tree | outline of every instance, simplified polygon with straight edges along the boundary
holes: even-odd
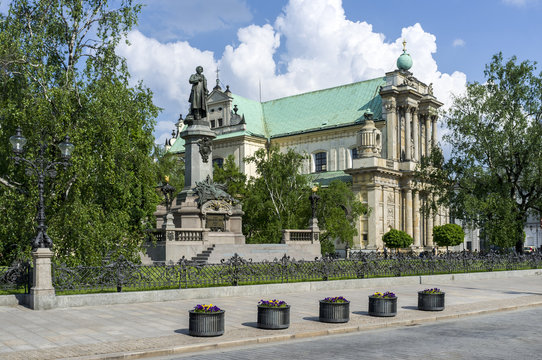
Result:
[[[355,196],[348,184],[339,180],[333,180],[327,188],[322,188],[317,192],[320,197],[318,212],[319,227],[324,230],[322,235],[321,240],[337,240],[351,247],[353,244],[353,237],[357,235],[356,223],[360,216],[368,213],[368,207],[359,201]]]
[[[272,147],[267,151],[261,148],[252,156],[245,159],[246,163],[254,163],[258,177],[250,179],[247,188],[246,195],[243,201],[243,208],[245,212],[243,219],[243,229],[249,243],[280,243],[282,229],[295,229],[307,227],[310,214],[310,206],[307,201],[310,193],[309,178],[299,173],[304,157],[291,149],[284,153],[279,151],[278,147]]]
[[[413,244],[413,238],[404,231],[394,229],[390,229],[387,233],[385,233],[383,237],[383,241],[387,247],[395,249],[401,248],[405,248]]]
[[[156,168],[156,176],[154,180],[156,184],[164,184],[167,175],[169,182],[176,190],[173,196],[175,196],[184,189],[184,160],[176,154],[166,152],[163,147],[155,145],[153,157]],[[161,192],[158,196],[162,197]]]
[[[40,140],[55,145],[68,134],[75,145],[71,168],[59,171],[55,179],[46,182],[46,210],[50,236],[54,243],[55,261],[73,264],[99,264],[103,256],[123,254],[137,260],[137,251],[145,235],[145,229],[153,225],[152,215],[159,200],[155,191],[157,170],[152,158],[154,120],[159,110],[152,102],[152,93],[140,83],[132,87],[124,59],[116,55],[115,50],[118,43],[134,25],[141,6],[132,4],[133,0],[124,0],[113,9],[110,0],[12,0],[8,14],[0,19],[0,117],[2,121],[0,131],[0,262],[7,263],[22,253],[30,253],[30,240],[35,234],[35,208],[37,201],[35,179],[25,175],[23,166],[16,167],[10,159],[9,139],[19,125],[28,141],[26,157],[35,158]],[[50,160],[59,156],[54,146],[49,146],[46,155]]]
[[[217,183],[225,184],[227,192],[235,198],[239,199],[243,199],[245,195],[247,187],[246,186],[246,175],[239,171],[239,167],[235,163],[234,157],[231,153],[227,158],[222,168],[217,165],[219,164],[214,164],[213,177],[214,182]]]
[[[479,227],[492,243],[504,249],[514,246],[519,253],[523,251],[523,228],[530,213],[542,211],[542,74],[535,74],[536,64],[526,61],[518,63],[515,56],[505,62],[500,52],[485,69],[486,83],[468,83],[465,95],[456,97],[451,107],[444,117],[444,123],[450,131],[444,138],[452,152],[448,160],[444,158],[439,148],[434,148],[430,158],[424,159],[418,174],[421,183],[431,185],[426,189],[432,193],[433,206],[444,205],[449,207],[452,216]]]
[[[441,226],[435,226],[433,229],[433,239],[435,243],[439,246],[446,246],[447,250],[449,246],[455,246],[459,245],[463,243],[465,234],[461,226],[456,224],[446,224]]]

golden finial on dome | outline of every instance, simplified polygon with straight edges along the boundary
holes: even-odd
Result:
[[[402,43],[403,45],[403,51],[406,51],[406,43],[407,43],[405,39],[404,38]]]

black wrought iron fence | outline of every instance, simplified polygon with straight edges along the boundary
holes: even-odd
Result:
[[[349,259],[339,259],[328,257],[319,258],[312,261],[297,261],[286,256],[272,261],[254,262],[250,259],[245,259],[237,255],[218,264],[202,264],[182,258],[177,264],[140,265],[133,263],[122,257],[103,266],[69,268],[65,266],[55,266],[53,283],[57,292],[70,291],[113,291],[203,287],[271,283],[287,283],[303,281],[319,281],[376,277],[405,276],[471,272],[513,270],[533,268],[542,268],[542,256],[538,253],[526,255],[503,255],[494,253],[482,254],[464,252],[462,253],[449,253],[437,256],[420,257],[413,254],[401,254],[383,255],[375,253],[356,254]]]
[[[27,294],[29,293],[31,287],[32,271],[32,267],[28,261],[21,260],[17,260],[8,267],[0,267],[0,291],[17,292],[23,292]]]

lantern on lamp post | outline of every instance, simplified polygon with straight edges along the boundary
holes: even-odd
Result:
[[[61,160],[49,162],[45,158],[45,153],[48,145],[41,141],[38,157],[34,160],[29,160],[23,156],[25,143],[27,143],[27,139],[22,134],[21,127],[17,127],[15,135],[10,137],[10,141],[14,155],[11,159],[14,159],[16,164],[23,162],[26,166],[27,170],[27,174],[32,174],[37,176],[38,182],[38,196],[39,194],[37,221],[38,221],[38,232],[32,243],[32,249],[43,248],[52,248],[52,241],[47,234],[47,227],[45,223],[44,186],[46,177],[55,178],[57,173],[56,168],[61,164],[65,168],[70,165],[70,159],[74,146],[70,141],[68,136],[58,145],[61,155]]]

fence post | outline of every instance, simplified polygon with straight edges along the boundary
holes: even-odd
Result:
[[[32,287],[30,290],[29,308],[36,310],[46,310],[56,307],[56,298],[52,280],[52,268],[51,259],[53,255],[52,251],[48,248],[38,248],[32,251],[33,263],[33,277]]]

